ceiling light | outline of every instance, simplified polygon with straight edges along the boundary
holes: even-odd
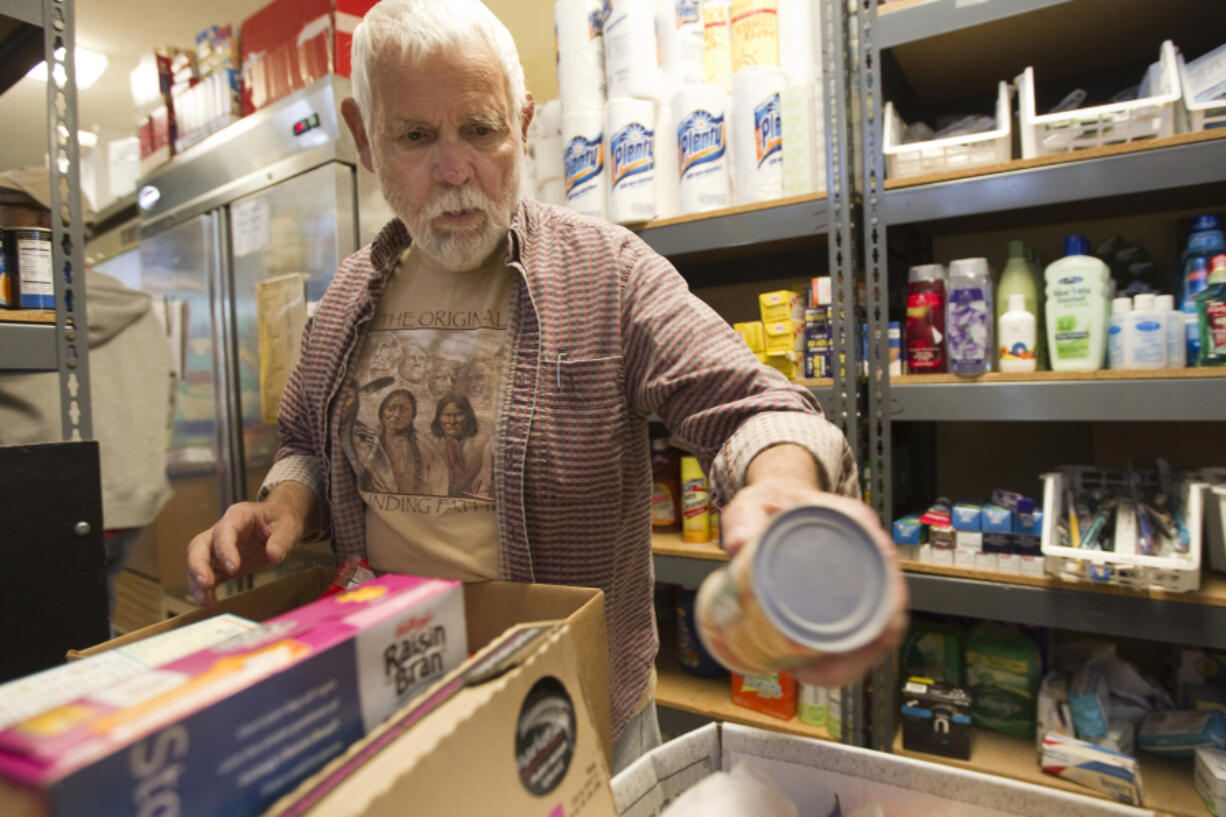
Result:
[[[97,81],[108,66],[108,58],[103,54],[78,47],[75,51],[76,83],[78,89],[86,89],[90,87]],[[46,61],[42,61],[30,69],[26,76],[46,83],[47,77]]]

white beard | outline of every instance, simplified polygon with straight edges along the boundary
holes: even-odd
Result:
[[[405,224],[416,248],[421,249],[446,269],[458,272],[476,269],[505,241],[519,201],[522,171],[522,151],[517,148],[513,167],[501,186],[505,193],[501,201],[489,197],[471,182],[459,187],[441,188],[424,207],[415,208],[407,200],[402,191],[391,186],[386,178],[376,170],[384,197],[393,211]],[[433,222],[446,211],[479,210],[482,214],[482,223],[477,227],[456,232],[438,231],[433,226]]]

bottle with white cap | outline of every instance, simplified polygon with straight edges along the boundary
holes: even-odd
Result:
[[[1127,297],[1118,297],[1112,300],[1112,311],[1108,328],[1107,349],[1108,369],[1125,369],[1127,332],[1126,325],[1127,315],[1131,312],[1132,300]]]
[[[1167,345],[1165,320],[1155,307],[1155,296],[1151,293],[1143,293],[1135,296],[1133,300],[1133,310],[1126,317],[1125,369],[1159,369],[1165,367]]]
[[[1000,317],[998,326],[999,344],[999,367],[1001,372],[1031,372],[1036,370],[1036,353],[1037,325],[1036,316],[1026,308],[1026,294],[1022,292],[1014,292],[1008,296],[1008,308]]]
[[[1167,346],[1166,351],[1166,368],[1186,368],[1186,319],[1183,312],[1175,312],[1174,297],[1171,293],[1156,296],[1155,303],[1157,311],[1162,315],[1166,331]]]

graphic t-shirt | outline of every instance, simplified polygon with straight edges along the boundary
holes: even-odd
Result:
[[[362,340],[337,404],[339,440],[356,474],[366,509],[367,560],[377,570],[471,581],[498,578],[498,538],[491,483],[491,445],[499,383],[507,353],[506,317],[513,272],[500,259],[472,272],[456,273],[436,268],[422,253],[405,251]]]

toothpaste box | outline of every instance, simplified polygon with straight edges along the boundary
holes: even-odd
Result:
[[[1018,534],[1035,537],[1041,537],[1043,513],[1041,509],[1037,509],[1032,512],[1015,514],[1013,521],[1013,533]]]
[[[1143,790],[1139,766],[1135,758],[1095,746],[1089,743],[1050,731],[1044,737],[1040,753],[1040,765],[1043,772],[1070,780],[1098,791],[1122,803],[1140,806],[1143,800]]]
[[[51,815],[151,813],[205,815],[259,812],[376,726],[400,706],[463,662],[467,652],[464,594],[460,582],[388,575],[265,621],[262,626],[28,719],[0,733],[0,789],[19,792],[33,813]]]
[[[893,524],[893,539],[896,544],[903,545],[919,545],[925,543],[927,538],[925,528],[921,523],[918,514],[912,514],[896,520]]]
[[[958,549],[979,552],[983,550],[983,534],[977,531],[965,531],[955,529],[955,544]]]
[[[1013,533],[1013,513],[1007,508],[989,503],[982,506],[981,529],[984,533]]]
[[[952,516],[952,525],[956,531],[977,532],[981,531],[982,511],[982,506],[977,504],[960,502],[953,505]]]
[[[795,322],[803,325],[804,320],[805,300],[800,294],[789,290],[780,290],[761,294],[758,297],[762,322],[766,324],[781,322]]]
[[[1226,817],[1226,751],[1214,748],[1199,748],[1195,754],[1195,783],[1197,791],[1208,809],[1217,817]]]

